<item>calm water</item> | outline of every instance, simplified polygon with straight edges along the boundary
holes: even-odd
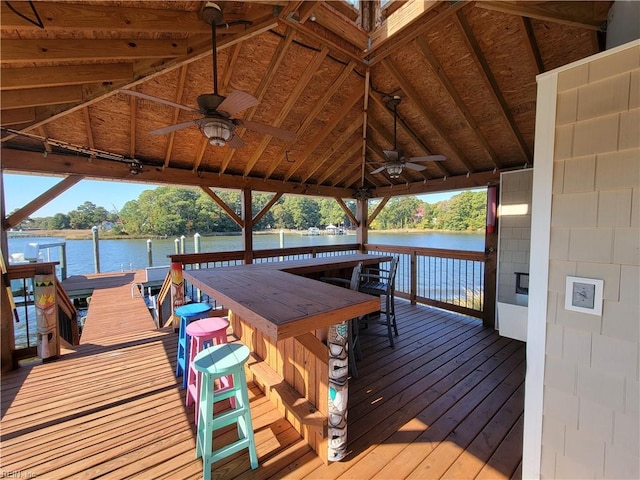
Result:
[[[394,233],[369,232],[369,243],[380,244],[477,251],[484,251],[484,234],[480,233],[426,232]],[[100,239],[99,244],[100,272],[109,272],[144,268],[148,266],[147,257],[147,241],[143,239],[124,239],[110,240]],[[67,275],[94,273],[93,240],[66,240],[62,238],[14,237],[9,239],[9,253],[22,253],[29,243],[47,244],[65,241],[67,253]],[[344,244],[357,242],[355,235],[327,235],[311,236],[292,233],[284,236],[284,247]],[[242,250],[242,240],[240,236],[216,236],[214,237],[201,237],[201,252],[213,252]],[[153,266],[169,265],[168,255],[175,253],[175,239],[156,239],[152,240]],[[254,235],[254,250],[280,248],[279,233]],[[60,248],[52,248],[41,252],[41,257],[45,261],[60,261]],[[194,253],[194,240],[191,236],[185,238],[185,253]]]

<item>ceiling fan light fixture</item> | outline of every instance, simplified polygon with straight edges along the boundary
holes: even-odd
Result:
[[[209,143],[214,146],[223,146],[232,138],[235,126],[221,119],[210,119],[204,119],[200,124],[200,128],[203,134],[209,139]]]
[[[399,177],[403,170],[403,167],[402,163],[398,162],[388,162],[385,167],[388,174],[392,179],[399,178]]]

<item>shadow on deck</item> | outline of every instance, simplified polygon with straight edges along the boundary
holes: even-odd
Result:
[[[245,451],[214,464],[213,478],[292,478],[303,479],[506,478],[519,477],[521,464],[525,344],[500,337],[474,319],[423,306],[413,306],[398,299],[397,306],[400,333],[395,350],[388,347],[383,337],[362,337],[364,359],[358,364],[361,377],[349,383],[349,456],[342,462],[325,465],[254,385],[249,391],[260,467],[252,472]],[[84,344],[51,363],[26,367],[2,376],[2,473],[43,478],[201,478],[202,462],[195,459],[195,428],[192,408],[184,408],[185,394],[174,375],[177,335],[171,330],[148,330],[105,337],[98,344]],[[234,429],[217,437],[215,441],[236,435]]]

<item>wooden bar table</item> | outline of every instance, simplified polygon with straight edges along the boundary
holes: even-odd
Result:
[[[370,266],[389,261],[391,257],[383,255],[350,254],[345,255],[299,260],[184,271],[185,279],[227,308],[234,335],[252,350],[252,358],[248,363],[248,377],[261,387],[283,414],[325,462],[339,460],[346,454],[346,429],[348,357],[345,346],[349,320],[379,310],[380,302],[378,298],[309,278],[327,273],[349,275],[352,268],[360,262]],[[331,411],[332,422],[327,422]]]

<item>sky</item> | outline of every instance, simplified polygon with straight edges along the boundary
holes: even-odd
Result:
[[[86,180],[82,180],[32,214],[31,217],[49,217],[59,213],[66,214],[88,201],[109,211],[120,210],[127,201],[136,200],[143,191],[155,188],[158,185],[140,183]],[[30,202],[61,181],[63,177],[48,177],[37,175],[20,175],[5,173],[3,177],[5,201],[5,210],[7,215]],[[418,196],[423,200],[429,203],[436,203],[449,198],[459,192],[454,191]]]

